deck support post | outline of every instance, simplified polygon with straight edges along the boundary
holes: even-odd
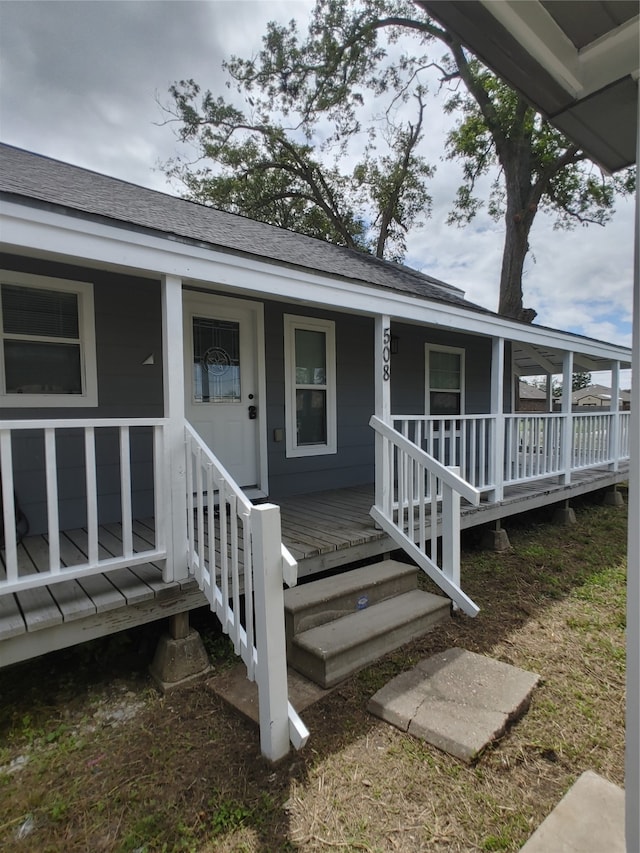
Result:
[[[386,315],[379,315],[375,319],[374,354],[375,382],[375,415],[386,424],[392,425],[391,410],[391,342],[390,317]],[[390,481],[389,448],[388,443],[383,436],[376,432],[375,441],[375,506],[386,510],[390,504],[393,485]]]
[[[569,500],[566,500],[561,503],[563,504],[555,509],[554,516],[554,521],[558,524],[568,526],[576,524],[576,517],[574,509],[569,504]]]
[[[279,507],[272,504],[262,504],[253,507],[251,516],[254,557],[254,604],[257,658],[256,677],[258,688],[260,739],[262,755],[273,763],[286,756],[289,751],[288,693],[281,542],[281,524]]]
[[[614,485],[612,489],[606,492],[605,493],[603,502],[605,506],[620,507],[624,506],[624,500],[621,493],[618,491],[616,486]]]
[[[501,520],[497,519],[493,528],[489,528],[484,532],[482,543],[485,549],[494,551],[499,553],[510,549],[511,547],[507,531],[502,527]]]
[[[573,459],[573,427],[572,404],[573,358],[573,352],[569,351],[564,353],[563,365],[562,398],[561,409],[563,416],[562,465],[563,471],[561,477],[563,484],[568,485],[571,481],[571,471]]]
[[[169,630],[160,637],[153,660],[149,668],[152,678],[163,693],[186,685],[210,674],[212,668],[199,632],[189,627],[189,614],[187,610],[169,617]]]
[[[495,425],[492,445],[492,474],[494,487],[493,492],[493,500],[498,503],[503,499],[504,491],[504,457],[505,431],[504,408],[504,338],[497,337],[492,339],[491,378],[491,411],[495,418]]]
[[[163,380],[164,414],[168,421],[165,434],[165,452],[168,465],[169,481],[166,485],[165,492],[156,503],[159,507],[167,548],[167,557],[164,574],[164,581],[185,580],[189,573],[187,558],[186,460],[184,423],[185,411],[182,282],[179,277],[165,274],[162,279]]]
[[[189,633],[189,613],[187,610],[169,617],[169,633],[173,639],[184,639]]]

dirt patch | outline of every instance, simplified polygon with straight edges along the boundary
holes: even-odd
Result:
[[[146,672],[160,627],[151,626],[0,672],[0,849],[15,851],[316,851],[325,850],[408,851],[516,851],[585,768],[592,769],[619,785],[624,781],[624,615],[626,526],[624,510],[585,504],[577,509],[578,525],[568,528],[552,526],[543,515],[509,523],[512,550],[504,554],[483,552],[466,543],[462,573],[464,587],[483,609],[475,621],[461,615],[346,681],[302,715],[312,734],[308,746],[273,767],[261,760],[257,728],[199,684],[163,698],[154,690]],[[388,680],[428,656],[454,645],[542,674],[529,713],[471,767],[375,719],[365,711],[369,697]],[[199,612],[195,619],[217,668],[228,665],[229,651],[211,616]]]

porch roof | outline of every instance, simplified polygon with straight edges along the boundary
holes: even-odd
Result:
[[[33,235],[21,234],[16,247],[26,247],[39,256],[73,256],[86,262],[105,263],[106,255],[93,256],[97,245],[91,241],[98,231],[118,240],[123,246],[107,252],[116,268],[135,268],[141,275],[157,275],[170,272],[196,282],[232,282],[238,292],[274,298],[286,298],[369,315],[388,314],[392,320],[452,328],[472,334],[503,337],[514,342],[511,355],[520,376],[562,372],[564,351],[586,354],[579,363],[584,370],[607,370],[614,360],[627,367],[631,355],[627,348],[563,331],[506,318],[464,299],[464,291],[406,266],[172,196],[0,143],[0,199],[5,201],[8,220],[17,207],[34,213],[19,218],[25,222],[34,220]],[[43,234],[35,225],[56,219],[58,230],[47,237],[49,250],[44,248]],[[13,251],[11,239],[6,241],[4,251]],[[228,267],[223,274],[220,267],[221,260]],[[372,298],[371,287],[377,291],[377,298]],[[136,255],[147,260],[134,262]]]
[[[134,228],[147,229],[201,245],[205,243],[217,248],[359,281],[466,308],[474,311],[490,313],[484,308],[465,299],[461,289],[401,264],[380,260],[370,255],[281,228],[133,184],[5,144],[0,144],[0,192],[19,197],[24,201],[54,205],[88,216],[117,221]]]

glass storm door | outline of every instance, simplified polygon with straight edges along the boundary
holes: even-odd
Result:
[[[249,487],[258,484],[258,425],[259,411],[256,382],[257,375],[256,362],[255,319],[252,311],[243,306],[241,301],[224,300],[193,293],[185,293],[184,315],[185,327],[185,402],[187,419],[240,486]]]

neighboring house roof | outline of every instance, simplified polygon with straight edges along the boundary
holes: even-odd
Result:
[[[519,395],[520,399],[539,400],[546,400],[546,392],[526,382],[520,381],[519,384]]]
[[[0,192],[102,218],[121,222],[134,227],[148,229],[200,245],[204,242],[220,249],[376,285],[488,314],[493,313],[465,299],[463,290],[403,265],[378,259],[370,255],[240,216],[139,186],[4,144],[0,144]]]
[[[587,398],[596,398],[605,401],[611,401],[612,389],[598,384],[594,384],[572,392],[572,403],[578,404],[583,400]],[[625,402],[629,402],[631,398],[630,392],[621,390],[619,393],[619,400]]]

